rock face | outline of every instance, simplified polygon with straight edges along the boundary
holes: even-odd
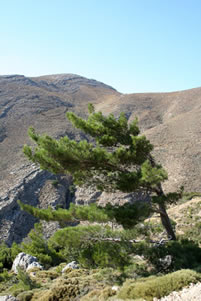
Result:
[[[21,211],[17,204],[17,200],[20,199],[25,201],[29,200],[29,203],[33,205],[37,205],[39,198],[39,193],[41,188],[45,183],[47,179],[52,177],[52,176],[40,170],[34,166],[26,166],[22,171],[22,174],[20,170],[17,178],[14,185],[10,186],[6,194],[1,197],[0,209],[0,239],[4,240],[10,245],[14,241],[19,242],[22,238],[26,236],[37,220],[25,212]]]
[[[119,192],[111,193],[109,193],[98,191],[92,188],[89,188],[77,187],[75,193],[74,197],[72,200],[75,204],[80,205],[85,205],[97,202],[99,205],[103,205],[107,203],[110,203],[114,205],[118,205],[116,204],[122,205],[126,203],[127,202],[132,203],[136,201],[147,201],[149,200],[149,196],[142,193],[127,193],[129,194]]]
[[[19,267],[21,268],[25,271],[27,271],[33,268],[36,268],[43,269],[43,268],[38,262],[37,258],[31,255],[27,254],[26,254],[23,252],[22,252],[18,254],[13,263],[12,267],[12,271],[17,274],[18,272],[17,268]]]
[[[16,201],[19,199],[25,203],[28,203],[34,206],[38,206],[42,208],[47,208],[48,206],[55,208],[58,206],[64,208],[68,208],[70,200],[69,183],[68,179],[64,177],[56,177],[47,172],[41,171],[31,164],[30,169],[31,169],[25,178],[20,179],[19,184],[8,191],[8,195],[1,201],[0,220],[0,239],[5,241],[9,245],[11,245],[13,241],[20,242],[24,238],[25,238],[34,225],[38,220],[20,209]],[[44,223],[43,224],[46,237],[48,237],[56,231],[59,227],[58,223]],[[58,181],[59,185],[54,185],[54,181]]]
[[[73,111],[82,117],[86,116],[88,102],[93,103],[96,109],[106,114],[112,113],[117,117],[121,112],[125,112],[130,122],[137,116],[141,130],[151,141],[155,145],[154,154],[156,160],[166,168],[169,174],[169,180],[163,185],[167,191],[176,190],[182,185],[189,191],[201,191],[201,176],[200,172],[201,152],[201,88],[171,93],[161,93],[121,94],[111,87],[97,81],[72,74],[61,74],[30,78],[20,75],[0,76],[0,198],[0,241],[4,241],[10,244],[14,241],[19,242],[26,236],[37,220],[19,209],[17,202],[18,198],[25,203],[44,208],[48,206],[68,208],[71,198],[68,179],[53,176],[27,161],[22,152],[22,148],[25,143],[31,144],[27,134],[28,127],[32,126],[40,133],[45,133],[56,138],[67,135],[71,138],[78,140],[86,137],[81,133],[73,129],[65,116],[66,111]],[[113,203],[117,202],[122,204],[127,200],[132,201],[146,196],[138,195],[124,195],[119,193],[110,195],[87,189],[77,189],[74,199],[76,204],[90,203],[98,200],[101,204],[109,201]],[[58,224],[45,224],[47,237],[58,228]],[[57,186],[52,185],[53,181],[59,181]]]

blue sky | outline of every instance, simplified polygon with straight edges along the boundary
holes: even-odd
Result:
[[[65,73],[73,73],[98,80],[110,85],[124,93],[172,91],[188,89],[201,86],[201,0],[5,0],[0,0],[0,74],[23,74],[27,76],[37,76],[46,74]]]

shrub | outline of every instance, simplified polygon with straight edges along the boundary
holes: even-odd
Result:
[[[88,267],[97,267],[97,266],[102,268],[105,267],[110,267],[123,269],[124,267],[130,263],[128,254],[126,254],[126,252],[124,248],[122,248],[120,244],[118,244],[110,242],[97,242],[84,248],[80,253],[79,257],[79,261],[83,266]]]
[[[46,239],[43,237],[42,226],[39,224],[35,224],[35,228],[31,230],[28,236],[28,238],[26,242],[22,243],[21,247],[23,252],[24,252],[37,257],[38,261],[47,268],[51,266],[59,264],[62,260],[56,252],[56,251],[49,246]]]
[[[0,274],[0,282],[4,282],[9,280],[12,276],[10,275],[6,269],[4,269]]]
[[[195,197],[200,197],[201,195],[201,193],[199,192],[185,192],[183,195],[181,202],[182,201],[187,201],[193,199]]]
[[[41,286],[30,278],[30,276],[21,268],[19,267],[17,268],[18,272],[17,276],[18,282],[18,283],[13,285],[11,288],[11,291],[14,296],[16,296],[22,292],[31,290],[35,288],[39,288]]]
[[[32,291],[27,291],[20,293],[17,297],[19,301],[30,301],[32,299],[33,293]]]
[[[168,242],[163,245],[156,247],[147,243],[143,243],[137,244],[133,246],[133,252],[136,254],[143,255],[148,262],[154,267],[156,273],[159,272],[164,271],[164,267],[160,260],[162,258],[168,255],[172,255],[172,260],[171,265],[164,272],[171,271],[175,271],[181,269],[195,269],[201,265],[201,248],[199,248],[198,244],[193,241],[187,239],[183,239],[178,241],[172,241]]]
[[[191,270],[181,270],[176,272],[171,273],[164,276],[156,277],[150,277],[146,279],[142,279],[138,281],[126,281],[125,283],[118,293],[118,297],[124,299],[122,300],[129,299],[135,299],[139,298],[146,299],[146,301],[152,301],[154,297],[159,298],[159,299],[169,294],[173,291],[177,291],[190,284],[191,283],[195,283],[201,280],[201,274],[195,272]]]
[[[11,253],[11,249],[7,246],[5,246],[7,245],[3,243],[1,244],[0,245],[0,273],[2,273],[4,269],[10,269],[12,266],[12,262],[13,262]]]
[[[106,287],[103,289],[96,289],[91,291],[86,295],[79,300],[84,301],[89,301],[108,300],[109,297],[116,295],[116,291],[112,290],[112,288],[110,287]]]
[[[184,235],[183,236],[187,238],[190,237],[191,237],[192,240],[195,241],[200,244],[201,242],[201,230],[200,232],[201,226],[201,222],[199,221],[197,221],[193,226],[192,224],[190,228],[189,226],[187,230],[186,230]]]
[[[21,245],[20,245],[15,242],[14,241],[11,247],[11,257],[13,262],[14,260],[19,253],[22,252],[23,252]]]
[[[108,227],[102,227],[97,225],[95,226],[86,226],[68,227],[64,229],[58,230],[49,240],[49,244],[50,248],[54,249],[58,252],[61,257],[67,261],[77,260],[83,267],[111,267],[122,268],[130,263],[129,256],[127,250],[127,243],[119,243],[107,241],[100,241],[105,237],[114,237],[115,233]]]
[[[63,285],[62,284],[60,285],[55,286],[48,290],[37,292],[34,294],[32,299],[33,301],[37,300],[44,301],[70,301],[74,300],[75,297],[79,295],[80,291],[79,292],[79,287],[78,283],[77,285],[71,281],[69,281],[69,282]]]

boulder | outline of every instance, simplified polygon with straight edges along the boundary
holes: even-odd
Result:
[[[35,261],[33,262],[29,265],[28,266],[26,270],[27,272],[31,270],[32,269],[38,268],[38,269],[42,270],[43,268],[44,267],[37,262]]]
[[[36,267],[40,269],[44,269],[43,268],[38,262],[37,258],[34,256],[27,254],[23,252],[22,252],[18,254],[13,263],[12,267],[12,271],[17,274],[18,273],[17,268],[19,267],[26,271],[30,270],[31,269]]]
[[[62,269],[62,273],[65,273],[67,269],[71,268],[72,269],[79,269],[79,264],[75,261],[73,261],[69,263]]]
[[[173,259],[174,258],[170,255],[166,255],[165,257],[161,258],[159,258],[159,263],[160,261],[161,266],[164,270],[169,268],[171,266]]]

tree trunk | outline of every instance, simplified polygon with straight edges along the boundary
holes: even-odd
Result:
[[[172,240],[176,240],[176,236],[171,223],[164,204],[159,204],[160,216],[162,224],[164,227],[167,233],[169,239]]]
[[[162,224],[164,227],[167,233],[168,238],[171,240],[176,240],[176,236],[171,223],[169,217],[167,213],[165,204],[161,202],[161,203],[158,204],[159,211]],[[164,196],[165,194],[162,188],[161,184],[158,184],[158,186],[156,192],[159,197]]]
[[[171,223],[169,217],[167,213],[165,204],[163,203],[159,203],[158,206],[161,220],[162,224],[165,229],[167,233],[168,238],[171,240],[176,240],[176,236]],[[160,184],[158,184],[156,190],[155,189],[156,194],[160,197],[165,195],[164,190],[163,192],[162,185]],[[149,160],[152,166],[153,167],[157,166],[156,165],[154,158],[150,155]]]

